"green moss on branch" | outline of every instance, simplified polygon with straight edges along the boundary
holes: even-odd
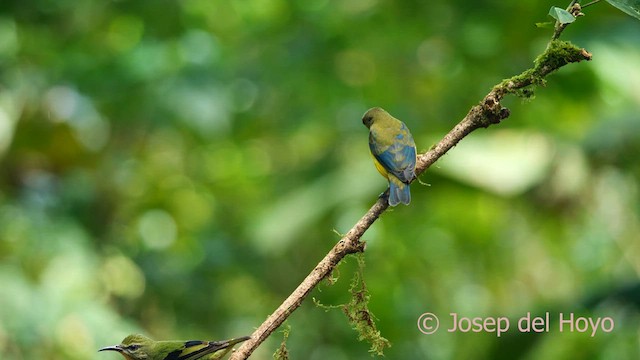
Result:
[[[586,60],[591,60],[592,55],[584,49],[578,47],[567,41],[556,40],[552,40],[548,45],[546,50],[534,60],[534,67],[527,70],[520,74],[504,80],[499,84],[495,86],[492,92],[500,99],[507,94],[512,94],[524,98],[529,98],[533,96],[533,90],[529,87],[539,85],[544,86],[546,83],[545,77],[554,71],[570,63],[578,62]]]

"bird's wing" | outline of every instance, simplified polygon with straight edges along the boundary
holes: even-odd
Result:
[[[396,136],[395,141],[389,146],[385,147],[379,146],[380,142],[370,137],[369,143],[371,152],[378,161],[387,171],[395,176],[401,181],[406,183],[410,181],[415,175],[414,171],[416,162],[416,152],[414,140],[408,130],[403,124],[401,128],[401,132]]]
[[[199,359],[204,356],[208,354],[212,353],[220,349],[224,348],[223,344],[216,342],[194,340],[192,341],[186,341],[181,349],[178,349],[168,354],[163,360],[194,360]]]

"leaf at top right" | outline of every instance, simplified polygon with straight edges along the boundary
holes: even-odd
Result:
[[[605,0],[610,4],[615,7],[629,15],[634,17],[640,20],[640,0]]]

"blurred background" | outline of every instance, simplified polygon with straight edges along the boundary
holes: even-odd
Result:
[[[5,360],[40,359],[120,359],[116,353],[97,353],[98,348],[120,342],[129,333],[140,332],[158,339],[219,339],[248,335],[283,301],[340,237],[364,214],[387,185],[372,165],[361,115],[370,107],[381,106],[410,126],[420,152],[426,151],[457,123],[496,83],[529,68],[553,32],[533,24],[548,21],[549,7],[568,4],[546,1],[439,1],[333,0],[29,1],[3,0],[0,4],[0,357]],[[365,278],[379,330],[394,345],[384,352],[389,359],[551,359],[555,358],[632,359],[640,358],[640,207],[638,181],[640,174],[640,22],[603,2],[584,10],[587,15],[568,28],[562,36],[593,53],[593,62],[569,65],[551,76],[532,101],[506,99],[513,115],[501,124],[473,133],[425,173],[412,187],[412,204],[387,211],[363,237],[367,242]],[[308,299],[291,317],[288,345],[292,359],[370,359],[369,344],[360,342],[340,310],[326,311]],[[552,323],[560,312],[595,318],[612,317],[616,327],[609,333],[558,332],[556,322],[543,334],[448,333],[451,312],[470,317],[541,315],[549,311]],[[325,304],[345,304],[356,261],[352,257],[338,268],[336,285],[323,284],[310,295]],[[415,325],[424,311],[440,315],[442,331],[427,337]],[[253,354],[252,359],[270,359],[283,337],[277,332]]]

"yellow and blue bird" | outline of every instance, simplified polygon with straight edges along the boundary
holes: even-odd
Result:
[[[395,118],[381,108],[375,107],[368,110],[364,115],[362,119],[363,124],[369,129],[369,147],[376,167],[379,173],[389,181],[389,197],[388,202],[390,206],[395,206],[401,203],[408,205],[411,199],[409,185],[415,176],[416,158],[416,146],[408,127],[401,121]]]

